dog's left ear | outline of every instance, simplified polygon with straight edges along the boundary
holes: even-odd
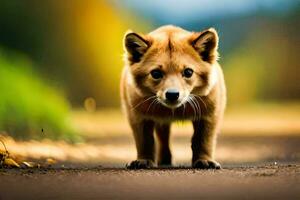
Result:
[[[196,33],[196,36],[193,37],[196,39],[192,39],[191,43],[194,48],[198,53],[204,62],[205,61],[211,63],[215,62],[218,58],[218,51],[217,53],[218,46],[218,42],[219,40],[218,35],[215,29],[214,28],[210,28],[208,29],[203,31],[199,33]]]

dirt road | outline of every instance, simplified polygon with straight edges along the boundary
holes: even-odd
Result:
[[[36,159],[41,162],[47,158],[52,158],[59,162],[51,169],[22,169],[18,170],[10,169],[0,169],[0,200],[15,199],[53,199],[57,200],[64,199],[182,199],[273,199],[300,199],[300,141],[297,118],[284,124],[279,123],[282,117],[291,116],[279,111],[278,121],[271,121],[267,130],[265,126],[265,120],[256,119],[257,115],[253,115],[250,121],[239,121],[240,117],[231,118],[233,123],[224,130],[234,134],[220,134],[216,151],[216,158],[222,165],[223,169],[218,171],[208,170],[196,170],[188,168],[157,169],[132,171],[124,169],[125,163],[137,158],[134,141],[125,121],[122,121],[119,114],[109,116],[105,115],[87,117],[80,114],[76,124],[81,125],[80,129],[86,142],[79,144],[69,144],[62,141],[15,141],[11,139],[3,140],[11,154],[20,156],[27,160]],[[175,166],[190,166],[191,154],[190,141],[192,132],[191,126],[179,125],[175,126],[171,139],[171,147]],[[250,124],[255,120],[256,125]],[[290,126],[294,129],[285,129]],[[113,125],[112,118],[116,121]],[[271,131],[265,134],[264,131]]]
[[[211,170],[197,170],[185,168],[145,170],[132,171],[123,169],[105,169],[100,167],[96,168],[83,169],[59,169],[37,170],[0,170],[0,200],[13,199],[108,199],[114,198],[119,199],[220,199],[300,199],[300,164],[273,165],[235,167],[231,166],[224,166],[224,169],[215,171]]]

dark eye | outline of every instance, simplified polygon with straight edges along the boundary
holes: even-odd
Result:
[[[184,77],[189,78],[193,75],[193,70],[189,68],[185,68],[187,69],[184,69],[183,74]]]
[[[161,70],[155,69],[157,70],[153,70],[150,72],[152,77],[155,79],[161,79],[163,76],[163,72]]]

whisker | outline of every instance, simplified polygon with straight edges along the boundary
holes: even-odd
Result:
[[[195,117],[195,113],[196,113],[194,105],[191,103],[191,100],[190,95],[187,100],[188,104],[189,103],[193,110],[194,114],[194,119]]]
[[[199,108],[198,112],[199,110],[199,115],[200,115],[198,119],[200,119],[202,115],[202,111],[201,106],[195,97],[197,97],[195,95],[191,94],[192,98],[197,106],[198,110]]]
[[[155,110],[156,106],[160,104],[160,103],[157,98],[153,101],[155,101],[153,109]]]
[[[195,106],[196,110],[197,112],[199,108],[198,107],[195,101],[193,96],[191,94],[191,100]]]
[[[155,110],[156,106],[160,104],[160,103],[156,97],[154,107]]]
[[[150,111],[150,109],[153,104],[154,103],[155,103],[157,99],[156,98],[153,100],[152,101],[149,105],[147,109],[146,114]]]
[[[147,98],[147,99],[141,102],[140,102],[133,107],[132,106],[132,110],[136,109],[137,107],[145,103],[149,100],[157,97],[154,95]]]
[[[183,116],[184,118],[186,106],[186,102],[184,102],[183,105]]]
[[[192,95],[198,98],[203,104],[205,108],[205,111],[207,111],[207,106],[205,102],[202,98],[203,97],[196,95]]]
[[[198,103],[197,105],[197,101],[193,98],[195,97],[191,96],[191,99],[193,103],[195,106],[196,110],[196,114],[195,118],[197,121],[199,113],[200,108]]]

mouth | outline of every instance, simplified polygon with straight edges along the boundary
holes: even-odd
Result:
[[[175,109],[179,107],[183,104],[183,102],[178,100],[174,101],[163,100],[159,100],[160,103],[164,106],[171,109]]]

